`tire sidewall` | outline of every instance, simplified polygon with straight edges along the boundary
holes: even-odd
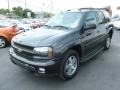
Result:
[[[105,41],[104,50],[106,50],[110,48],[111,44],[111,39],[109,35],[108,35]],[[109,46],[110,47],[107,47],[107,43],[108,37],[110,39]]]
[[[5,44],[3,47],[0,47],[1,48],[3,48],[7,46],[7,41],[4,37],[0,37],[0,39],[4,40]]]
[[[67,80],[72,79],[76,74],[78,70],[79,66],[79,60],[80,62],[79,56],[77,52],[73,50],[69,50],[64,56],[63,61],[61,65],[60,76],[62,79]],[[71,76],[67,75],[64,71],[65,67],[67,61],[70,56],[75,56],[77,59],[77,66],[76,70],[73,75],[69,75]]]

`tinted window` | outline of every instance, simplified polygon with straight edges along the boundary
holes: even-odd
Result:
[[[101,24],[104,22],[104,16],[102,12],[98,12],[98,23]]]
[[[86,23],[86,25],[95,24],[97,25],[96,14],[93,12],[91,12],[87,14]]]

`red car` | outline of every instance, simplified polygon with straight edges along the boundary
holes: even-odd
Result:
[[[2,48],[6,46],[10,43],[12,38],[19,33],[16,28],[16,26],[8,27],[4,27],[0,26],[0,48]]]

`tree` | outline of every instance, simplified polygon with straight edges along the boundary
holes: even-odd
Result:
[[[19,6],[17,7],[13,7],[12,9],[12,13],[22,18],[27,18],[28,17],[27,14],[29,11],[31,13],[31,17],[34,18],[35,17],[35,13],[33,12],[31,11],[33,10],[27,9],[23,9],[23,8]]]
[[[19,7],[13,7],[12,10],[13,13],[18,16],[23,17],[23,8]]]
[[[10,11],[7,9],[0,9],[0,14],[3,14],[4,15],[8,13]]]
[[[31,17],[34,18],[35,18],[35,13],[30,10],[31,9],[24,9],[23,12],[23,17],[25,18],[29,17],[27,15],[28,12],[31,13]]]

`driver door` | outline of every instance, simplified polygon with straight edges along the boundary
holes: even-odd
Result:
[[[94,12],[89,12],[86,17],[85,25],[84,26],[84,33],[82,37],[82,40],[84,48],[84,56],[86,56],[86,57],[90,54],[96,50],[97,46],[97,40],[96,42],[97,38],[97,22],[96,13]]]

